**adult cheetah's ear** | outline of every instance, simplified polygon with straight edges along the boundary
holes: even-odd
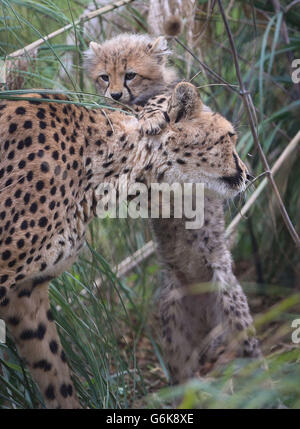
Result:
[[[165,61],[167,57],[171,52],[168,47],[167,41],[165,37],[160,36],[157,39],[152,42],[148,44],[147,49],[149,54],[157,59],[159,63],[161,63]]]
[[[201,111],[203,106],[197,88],[193,85],[189,83],[185,82],[181,82],[176,85],[173,91],[170,98],[168,106],[168,113],[170,120],[176,123],[185,118],[187,119],[191,119],[197,115]]]

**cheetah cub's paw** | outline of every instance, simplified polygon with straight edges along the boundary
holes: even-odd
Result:
[[[198,92],[197,88],[193,85],[187,82],[179,82],[176,86],[169,100],[167,110],[170,121],[175,123],[179,121],[183,118],[192,119],[200,114],[198,113],[203,110],[203,105]],[[208,110],[206,105],[204,110]]]
[[[144,116],[139,118],[139,131],[141,136],[146,135],[157,135],[161,133],[161,132],[165,127],[167,123],[167,118],[164,113],[160,111],[161,112],[152,113],[151,117]]]

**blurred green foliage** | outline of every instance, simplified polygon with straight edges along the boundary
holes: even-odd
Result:
[[[259,330],[275,387],[271,390],[267,384],[265,372],[250,362],[238,361],[206,380],[195,380],[182,387],[158,389],[167,383],[167,373],[150,324],[154,295],[160,280],[159,267],[155,255],[144,262],[120,282],[110,268],[146,243],[152,237],[146,221],[116,220],[94,220],[90,226],[88,237],[89,244],[71,271],[51,283],[50,293],[53,310],[65,351],[74,374],[75,382],[83,406],[94,408],[122,408],[140,405],[145,406],[167,407],[174,403],[184,408],[257,408],[274,406],[281,401],[286,407],[299,408],[299,350],[291,342],[291,321],[299,316],[299,297],[300,257],[283,222],[273,195],[269,186],[257,200],[244,220],[240,223],[233,250],[233,255],[238,275],[245,286],[254,310],[260,313]],[[257,127],[261,143],[271,167],[299,129],[300,88],[291,81],[291,58],[300,58],[300,9],[295,6],[285,13],[289,1],[281,1],[281,11],[275,14],[273,2],[247,0],[224,3],[237,48],[244,83],[251,92],[257,111]],[[15,64],[15,76],[22,79],[22,87],[66,90],[78,101],[96,104],[99,100],[80,65],[82,52],[89,44],[78,25],[74,45],[67,44],[65,33],[41,45],[36,56],[26,55],[28,62],[25,69]],[[0,58],[4,59],[11,53],[63,26],[73,22],[80,16],[88,2],[84,0],[0,0]],[[225,86],[217,84],[191,57],[190,72],[187,76],[187,52],[172,39],[172,62],[183,78],[191,79],[199,88],[203,101],[233,122],[239,134],[238,150],[254,176],[261,174],[263,170],[248,124],[241,98]],[[211,16],[207,14],[208,1],[200,1],[196,18],[201,26],[200,36],[194,46],[189,46],[200,59],[232,85],[238,85],[229,44],[217,4]],[[43,406],[41,397],[9,337],[6,345],[0,345],[0,408],[31,408]],[[276,176],[276,181],[291,219],[298,230],[300,226],[300,160],[296,150],[285,162]],[[126,15],[131,17],[135,30],[145,31],[147,24],[137,9],[139,0],[126,7]],[[74,53],[75,68],[63,79],[59,78],[67,50]],[[243,200],[228,202],[227,213],[228,221],[240,210]],[[283,21],[286,25],[290,44],[284,41],[281,30]],[[105,20],[113,15],[109,14],[99,18],[105,40]],[[162,381],[156,389],[151,385],[160,377]],[[101,277],[101,287],[95,286],[95,279]],[[186,44],[185,37],[179,39]]]

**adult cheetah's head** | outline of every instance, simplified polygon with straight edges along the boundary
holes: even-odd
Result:
[[[176,86],[169,100],[168,112],[170,119],[170,126],[164,138],[170,155],[170,168],[165,174],[165,179],[173,180],[176,176],[180,182],[203,182],[207,188],[217,193],[223,197],[232,197],[244,189],[247,179],[247,168],[236,152],[237,135],[231,123],[218,114],[204,109],[196,87],[188,83],[182,82]]]

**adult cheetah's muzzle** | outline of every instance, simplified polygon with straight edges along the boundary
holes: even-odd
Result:
[[[237,188],[241,186],[243,184],[244,180],[243,174],[242,172],[238,172],[237,174],[229,176],[224,176],[220,179],[228,185],[233,188]]]
[[[233,152],[233,157],[236,168],[236,173],[232,175],[224,176],[220,179],[232,188],[236,189],[242,186],[245,182],[249,175],[247,170],[242,168],[239,162],[239,160],[238,156],[234,153]]]

